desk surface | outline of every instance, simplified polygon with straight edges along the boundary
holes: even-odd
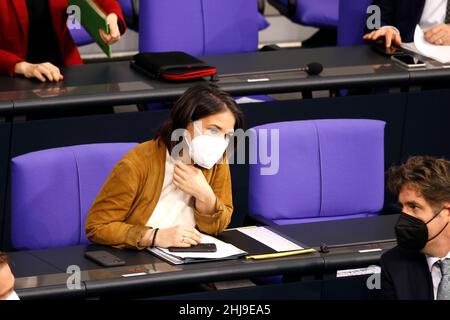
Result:
[[[223,89],[235,95],[248,94],[262,94],[298,91],[308,89],[326,89],[367,85],[396,85],[407,84],[410,76],[408,71],[392,64],[390,60],[375,53],[367,45],[357,47],[330,47],[311,49],[296,49],[201,57],[208,63],[218,68],[220,80],[217,84]],[[75,107],[80,108],[106,104],[113,105],[169,100],[175,99],[195,82],[173,83],[151,80],[131,68],[128,61],[122,61],[66,67],[62,69],[65,78],[64,82],[56,84],[38,82],[18,77],[14,78],[0,77],[0,101],[13,101],[15,113],[25,113],[59,107]],[[270,73],[274,71],[303,67],[307,64],[316,61],[322,63],[325,69],[320,76],[309,76],[300,71],[276,73]],[[264,74],[256,76],[246,75],[230,76],[230,74],[264,72]],[[268,77],[269,81],[248,82],[248,79],[260,79]]]
[[[362,253],[358,250],[374,248],[374,244],[353,245],[334,248],[327,254],[317,253],[257,261],[242,259],[209,262],[185,265],[170,265],[146,251],[123,250],[95,245],[80,246],[10,253],[11,267],[16,277],[16,290],[22,298],[49,297],[58,297],[62,296],[73,297],[96,296],[125,290],[130,291],[137,289],[150,288],[155,289],[171,286],[281,274],[319,274],[343,268],[362,267],[377,263],[382,253],[394,246],[396,242],[384,242],[375,245],[380,251]],[[392,215],[372,218],[322,222],[323,230],[317,223],[282,227],[278,231],[285,229],[289,237],[301,239],[304,244],[308,241],[319,243],[323,242],[315,240],[318,234],[325,235],[329,243],[342,244],[338,239],[345,239],[342,234],[347,232],[349,227],[359,229],[363,232],[370,225],[374,225],[375,232],[369,237],[359,238],[360,233],[355,233],[354,242],[389,240],[397,217]],[[107,250],[126,261],[126,266],[110,268],[102,268],[84,257],[84,252],[98,249]],[[70,276],[67,272],[69,266],[78,266],[81,272],[81,288],[77,290],[69,290],[66,284]],[[126,277],[122,275],[144,273],[145,275]],[[298,232],[294,231],[298,226]]]

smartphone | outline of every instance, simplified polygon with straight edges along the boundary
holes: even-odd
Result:
[[[372,45],[372,49],[377,52],[383,55],[384,56],[390,57],[394,55],[402,54],[403,50],[399,47],[394,46],[388,47],[387,48],[385,44],[383,40],[383,42],[377,42]]]
[[[425,63],[419,59],[411,55],[407,54],[402,54],[398,55],[394,55],[390,58],[397,63],[405,67],[410,69],[415,68],[421,68],[426,67]]]
[[[106,251],[102,250],[98,250],[96,251],[91,251],[85,252],[85,256],[91,260],[105,267],[110,267],[121,266],[125,265],[125,261],[110,253]]]
[[[216,252],[217,248],[215,243],[201,243],[197,245],[189,247],[170,247],[168,248],[170,252]]]

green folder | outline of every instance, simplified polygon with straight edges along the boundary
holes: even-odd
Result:
[[[111,58],[112,54],[112,50],[110,45],[105,44],[101,37],[99,33],[99,28],[103,29],[107,33],[109,33],[109,27],[106,20],[107,16],[97,4],[92,0],[69,0],[69,5],[74,5],[80,7],[80,22],[86,30],[107,56]]]

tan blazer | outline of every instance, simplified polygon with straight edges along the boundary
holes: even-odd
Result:
[[[138,244],[148,229],[145,225],[153,212],[159,199],[161,193],[165,172],[166,145],[159,139],[155,139],[144,143],[137,146],[130,151],[116,164],[96,198],[87,216],[85,227],[88,239],[96,243],[123,248],[145,249]],[[215,213],[211,215],[200,214],[194,207],[194,214],[197,227],[201,232],[216,235],[223,231],[230,222],[233,209],[229,164],[217,164],[209,170],[202,169],[203,174],[215,193],[217,199]]]

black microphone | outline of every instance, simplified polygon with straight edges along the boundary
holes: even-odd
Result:
[[[313,62],[309,63],[304,67],[286,69],[270,70],[250,72],[237,73],[220,75],[219,78],[223,78],[241,76],[269,75],[277,73],[296,72],[305,72],[309,75],[319,75],[323,70],[323,65],[317,62]]]
[[[304,71],[310,75],[316,75],[320,74],[323,70],[323,65],[319,63],[315,62],[314,62],[307,64],[307,66],[305,68],[301,68],[304,70],[301,71]]]

